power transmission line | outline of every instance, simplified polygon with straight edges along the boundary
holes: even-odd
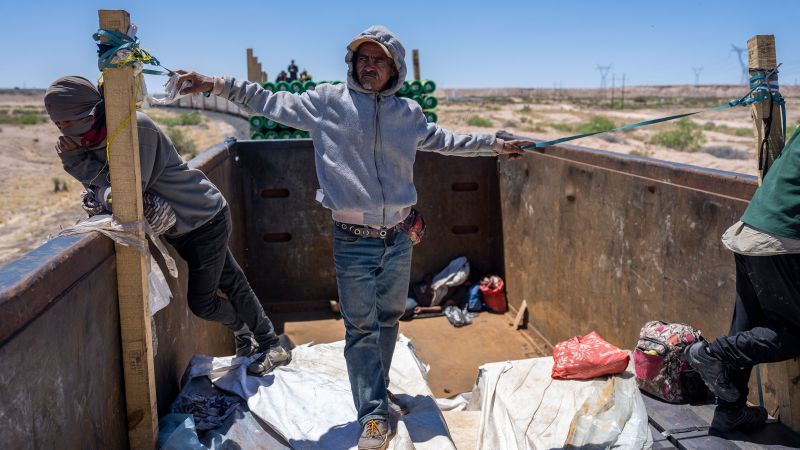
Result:
[[[744,85],[749,77],[749,73],[747,64],[745,63],[743,58],[743,54],[746,50],[745,48],[739,47],[731,43],[732,50],[730,51],[737,53],[740,65],[741,71],[741,83]]]
[[[607,76],[609,72],[612,67],[612,65],[603,66],[599,65],[597,65],[597,70],[600,72],[601,76],[601,80],[600,89],[605,90],[607,86]]]
[[[704,68],[705,67],[692,67],[692,69],[695,75],[695,80],[694,82],[695,86],[698,86],[699,84],[700,75]]]

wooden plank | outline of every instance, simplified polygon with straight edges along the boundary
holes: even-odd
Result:
[[[783,135],[783,125],[779,105],[773,103],[772,108],[767,100],[751,105],[751,115],[753,120],[756,143],[756,157],[758,157],[760,147],[766,133],[764,119],[772,117],[772,124],[768,135],[769,151],[764,171],[766,171],[783,148],[785,139]],[[774,35],[757,35],[748,40],[748,63],[751,76],[761,73],[765,70],[770,70],[775,68],[777,64],[775,41]],[[759,175],[759,185],[764,175],[760,170]]]
[[[527,303],[524,299],[518,310],[512,325],[517,330],[524,327],[527,322]]]
[[[248,81],[255,81],[255,77],[254,72],[255,72],[253,52],[253,48],[247,48],[246,51],[247,76]]]
[[[765,407],[772,413],[779,417],[781,421],[796,430],[800,430],[800,390],[792,380],[797,380],[800,375],[800,365],[796,359],[783,362],[761,366]],[[783,149],[785,138],[783,134],[783,124],[779,106],[774,104],[770,110],[769,102],[760,102],[751,106],[756,144],[756,157],[766,132],[763,119],[772,117],[772,123],[768,139],[769,154],[767,155],[766,170]],[[748,61],[751,76],[760,73],[757,69],[771,70],[777,66],[777,56],[774,35],[757,35],[748,40]],[[751,402],[756,394],[756,389],[752,389]],[[759,185],[764,174],[759,171]]]
[[[148,298],[147,261],[144,255],[129,247],[116,244],[116,264],[123,366],[130,448],[154,448],[157,442],[158,432],[156,397],[153,362],[152,335]],[[103,69],[105,93],[106,117],[109,139],[113,139],[110,145],[110,176],[113,189],[113,211],[115,218],[123,224],[140,223],[143,219],[138,133],[135,112],[136,86],[132,68]],[[124,11],[99,10],[99,28],[126,32],[130,23],[129,14]],[[146,238],[142,229],[136,233],[141,239]]]
[[[418,80],[417,81],[421,80],[420,74],[420,70],[419,53],[418,49],[414,49],[412,50],[413,58],[413,66],[414,80]]]

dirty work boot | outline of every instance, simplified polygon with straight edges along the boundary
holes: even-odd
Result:
[[[265,375],[271,372],[277,367],[289,364],[291,360],[291,354],[284,349],[281,345],[276,345],[268,350],[256,355],[253,361],[247,368],[248,373],[259,376]]]
[[[718,406],[715,411],[711,426],[713,429],[724,432],[729,432],[735,430],[751,430],[759,428],[765,425],[768,415],[765,408],[758,406],[746,406],[734,409]]]
[[[384,419],[370,419],[363,425],[362,432],[358,441],[358,450],[384,450],[387,448],[389,441],[389,427],[388,420]]]
[[[687,362],[701,377],[712,393],[722,400],[728,402],[732,403],[738,400],[740,396],[740,392],[731,382],[729,372],[732,368],[731,364],[726,363],[715,357],[708,352],[708,343],[705,341],[699,341],[687,347],[684,351],[684,357]]]
[[[397,399],[397,398],[392,392],[387,389],[387,397],[389,402],[389,406],[392,408],[402,416],[407,415],[409,411],[407,405],[403,402]]]
[[[254,338],[253,334],[245,324],[238,330],[234,331],[236,350],[236,357],[241,356],[250,357],[255,354],[258,348],[258,345]]]

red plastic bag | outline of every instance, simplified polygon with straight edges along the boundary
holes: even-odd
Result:
[[[610,344],[593,331],[583,337],[577,336],[557,344],[553,351],[554,365],[552,371],[552,379],[575,379],[580,380],[589,379],[601,376],[620,373],[626,370],[629,362],[629,357],[628,353]]]

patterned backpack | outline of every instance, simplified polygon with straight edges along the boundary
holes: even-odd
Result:
[[[637,381],[640,389],[652,395],[671,403],[681,403],[706,398],[709,394],[708,390],[700,377],[688,364],[683,357],[683,351],[690,344],[703,340],[700,331],[688,325],[682,324],[673,324],[657,321],[652,321],[645,324],[640,333],[640,338],[634,353],[634,362]]]

